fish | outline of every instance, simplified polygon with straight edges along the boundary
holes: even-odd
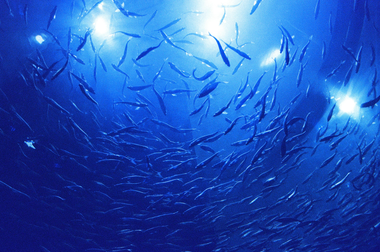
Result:
[[[51,98],[47,96],[43,95],[43,97],[48,104],[64,113],[69,116],[71,116],[71,113],[67,110],[65,109],[54,100]]]
[[[359,70],[361,65],[361,60],[363,45],[361,45],[359,49],[356,57],[355,67],[355,71],[357,74]]]
[[[124,51],[124,52],[117,65],[118,68],[123,64],[125,60],[127,55],[128,45],[130,41],[131,40],[128,40],[125,46]]]
[[[310,36],[309,40],[308,41],[304,47],[302,49],[300,53],[299,60],[299,62],[303,62],[302,61],[306,53],[308,47],[313,37],[314,36]]]
[[[83,12],[78,19],[80,19],[80,21],[82,20],[89,14],[97,7],[103,2],[103,0],[99,0],[101,1],[96,2],[91,8]]]
[[[320,7],[320,0],[317,0],[314,11],[314,19],[316,20],[318,18]]]
[[[341,67],[345,62],[346,61],[341,61],[339,65],[329,73],[326,77],[326,79],[336,74],[336,72],[338,72]]]
[[[153,78],[152,83],[156,83],[155,82],[160,75],[164,66],[165,62],[164,61],[160,68],[158,72],[157,72]]]
[[[344,86],[345,86],[349,83],[351,76],[353,68],[353,65],[351,65],[345,76],[344,81]]]
[[[327,121],[331,121],[330,120],[332,117],[334,109],[336,106],[336,102],[331,109],[327,117]]]
[[[123,71],[118,67],[114,64],[111,64],[111,65],[114,69],[116,71],[122,74],[127,78],[130,79],[129,75]]]
[[[183,77],[188,78],[192,75],[184,71],[179,69],[176,65],[171,62],[168,62],[168,63],[170,67],[170,68]]]
[[[48,30],[50,26],[52,21],[56,18],[57,6],[58,5],[56,5],[51,12],[49,18],[47,26],[47,30]]]
[[[290,60],[289,55],[288,40],[289,39],[285,39],[285,61],[286,65],[289,65],[290,61],[289,63]]]
[[[129,33],[122,31],[117,31],[113,33],[113,35],[119,33],[120,33],[127,36],[137,38],[141,38],[141,36],[137,34]]]
[[[234,72],[233,70],[232,75],[234,75],[242,65],[243,62],[245,58],[243,57],[239,63],[238,63],[234,69]]]
[[[339,187],[344,183],[347,178],[351,173],[351,171],[350,171],[344,176],[346,177],[344,177],[339,181],[332,185],[331,185],[329,189],[332,190]]]
[[[374,99],[367,102],[362,103],[360,106],[362,108],[372,107],[373,108],[380,100],[380,95],[378,96]]]
[[[195,74],[196,68],[195,68],[192,73],[193,78],[199,81],[203,81],[207,79],[212,76],[212,75],[215,71],[216,70],[212,70],[206,73],[201,77],[199,77],[199,78],[195,76]]]
[[[228,109],[234,97],[232,97],[226,105],[222,107],[216,112],[214,113],[213,117],[215,117],[220,115],[227,109]]]
[[[197,57],[193,55],[194,58],[200,61],[204,64],[206,64],[206,65],[215,69],[218,70],[217,66],[213,63],[205,59]]]
[[[239,50],[238,49],[231,46],[225,42],[223,41],[224,44],[230,49],[238,54],[244,58],[249,59],[247,60],[251,60],[251,58],[245,53]]]
[[[292,37],[285,27],[281,25],[279,28],[281,29],[279,30],[283,30],[287,37],[289,41],[290,41],[293,46],[294,44],[294,42]]]
[[[333,23],[332,18],[332,14],[330,11],[329,20],[329,30],[331,36],[333,33]]]
[[[69,58],[67,57],[65,62],[63,66],[54,73],[51,79],[52,80],[56,79],[60,74],[64,71],[68,64]]]
[[[321,169],[322,168],[326,166],[333,160],[337,153],[337,151],[335,151],[334,154],[329,157],[323,161],[319,168]]]
[[[159,102],[160,107],[162,111],[165,116],[167,115],[167,112],[166,107],[164,101],[161,96],[156,90],[153,84],[152,86],[153,92],[154,92]]]
[[[88,93],[88,91],[81,82],[80,84],[79,82],[79,86],[81,91],[85,96],[87,99],[93,103],[98,106],[98,104],[95,99],[91,97]]]
[[[132,12],[129,11],[124,9],[120,3],[116,0],[112,0],[113,2],[121,13],[125,16],[128,17],[142,17],[146,15],[147,14],[139,14]]]
[[[80,44],[77,48],[76,51],[78,51],[82,49],[85,45],[87,41],[88,36],[92,33],[93,29],[88,29],[86,32],[82,42]]]
[[[235,37],[235,41],[237,48],[239,45],[238,46],[239,31],[238,24],[239,23],[235,22],[235,31],[236,35]]]
[[[97,58],[98,56],[99,62],[100,62],[102,67],[105,72],[107,72],[107,69],[105,64],[101,57],[100,58],[99,51],[96,55]]]
[[[165,41],[169,44],[175,48],[176,48],[186,53],[186,51],[182,48],[179,47],[175,45],[165,33],[164,33],[161,29],[160,32]]]
[[[206,84],[200,91],[197,95],[196,97],[201,98],[206,96],[212,92],[212,91],[216,89],[216,88],[220,82],[217,82],[215,77],[215,79]]]
[[[262,0],[254,0],[254,2],[250,12],[250,16],[251,15],[256,11],[260,4],[261,4]]]
[[[302,63],[301,62],[300,67],[297,77],[296,83],[297,89],[300,85],[302,80],[303,70],[304,68]]]
[[[160,46],[164,40],[162,40],[157,46],[151,47],[150,47],[141,53],[140,53],[136,59],[136,61],[137,61],[144,57],[152,51],[158,48],[159,46],[160,48]]]
[[[221,25],[223,22],[225,18],[226,14],[226,10],[225,6],[223,6],[224,12],[224,13],[220,21],[219,25]]]
[[[374,64],[376,60],[376,53],[374,45],[371,43],[371,57],[370,66],[372,67]]]
[[[157,10],[155,10],[155,11],[144,25],[143,27],[145,30],[145,28],[153,19],[156,15],[157,14]]]
[[[166,29],[172,26],[177,23],[181,20],[181,18],[177,18],[179,19],[176,19],[172,21],[166,25],[156,30],[157,31],[161,31]]]
[[[230,67],[230,63],[219,41],[213,36],[209,33],[210,36],[213,37],[217,44],[219,49],[220,54],[225,64],[229,67]]]
[[[95,94],[95,92],[93,88],[89,86],[89,84],[82,78],[81,78],[73,73],[71,72],[69,73],[73,76],[75,76],[73,77],[79,81],[79,83],[80,83],[90,92],[94,94]]]
[[[190,116],[194,115],[200,112],[207,102],[209,102],[209,98],[208,98],[205,100],[204,101],[199,108],[195,108],[189,115]]]
[[[348,48],[343,44],[341,45],[345,52],[352,57],[355,61],[356,62],[357,61],[356,57],[350,48]]]

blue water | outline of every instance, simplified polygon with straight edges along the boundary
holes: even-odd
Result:
[[[380,5],[373,0],[299,1],[295,0],[189,1],[69,1],[1,0],[0,8],[0,251],[379,251],[379,216],[378,149],[379,117],[377,77],[377,58],[380,23],[376,10]]]

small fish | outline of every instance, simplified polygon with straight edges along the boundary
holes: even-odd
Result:
[[[133,91],[139,91],[149,88],[153,86],[152,84],[148,84],[150,85],[136,86],[128,86],[127,88]]]
[[[214,112],[216,113],[212,116],[215,117],[222,114],[226,109],[228,109],[234,97],[232,97],[228,103],[226,104],[228,105],[226,105],[221,108],[216,112]]]
[[[55,6],[51,12],[49,18],[47,26],[47,30],[48,30],[50,26],[52,21],[56,18],[57,6]]]
[[[303,70],[304,68],[302,63],[301,62],[300,67],[297,77],[296,83],[297,89],[300,85],[302,80]]]
[[[376,53],[374,45],[371,43],[371,57],[370,66],[372,67],[375,62],[376,58]]]
[[[362,108],[371,107],[373,108],[375,104],[379,102],[380,100],[380,95],[374,99],[364,103],[362,103],[360,107]]]
[[[185,52],[185,53],[187,52],[183,49],[175,45],[165,33],[161,30],[160,31],[160,32],[165,41],[172,46],[176,48]]]
[[[130,37],[139,38],[141,38],[141,36],[137,34],[134,34],[121,31],[117,31],[112,34],[115,34],[120,33]]]
[[[129,75],[120,69],[120,68],[113,64],[110,65],[115,69],[113,70],[115,70],[120,73],[126,76],[126,78],[130,79]]]
[[[289,63],[290,60],[289,53],[288,43],[288,39],[285,39],[285,61],[286,65],[289,65],[290,61]]]
[[[54,73],[51,79],[52,80],[56,79],[65,69],[67,67],[69,59],[68,60],[68,56],[63,66],[58,70],[56,70],[58,71]]]
[[[157,45],[159,46],[150,47],[141,53],[136,59],[136,61],[140,60],[142,58],[152,51],[156,49],[161,45],[164,40],[163,40]]]
[[[164,115],[167,115],[166,107],[164,102],[161,96],[156,90],[154,87],[154,84],[152,87],[155,94],[159,102],[160,107]]]
[[[251,58],[245,53],[239,50],[238,49],[231,46],[223,41],[223,42],[227,47],[235,52],[241,56],[249,60],[251,60]]]
[[[199,77],[199,78],[195,76],[196,67],[193,71],[192,75],[194,79],[198,80],[199,81],[203,81],[207,79],[212,76],[212,75],[215,71],[216,70],[212,70],[208,72],[201,77]]]
[[[159,70],[155,75],[152,81],[153,84],[160,75],[164,66],[165,62],[161,65],[161,66]]]
[[[250,12],[250,16],[251,15],[256,11],[260,4],[261,4],[262,0],[254,0],[254,3]]]
[[[161,28],[156,30],[157,31],[161,31],[168,28],[169,27],[177,23],[181,20],[181,18],[177,18],[179,19],[174,20],[166,25],[162,27]]]
[[[230,67],[230,63],[219,41],[213,36],[209,33],[210,36],[213,37],[217,44],[218,45],[219,51],[224,62],[228,67]]]
[[[85,88],[83,84],[79,83],[79,86],[81,91],[89,101],[93,102],[96,106],[97,105],[99,104],[88,94],[88,90]]]
[[[347,72],[345,76],[344,82],[344,86],[346,86],[348,84],[351,77],[352,72],[353,68],[353,65],[351,65],[351,66]]]
[[[213,63],[205,59],[197,57],[193,55],[194,58],[200,61],[204,64],[206,64],[206,65],[215,69],[218,70],[217,66]]]
[[[357,74],[361,65],[361,60],[363,45],[361,45],[357,54],[355,65],[355,71]]]
[[[113,2],[121,13],[127,17],[141,17],[147,15],[145,14],[136,14],[138,13],[129,12],[129,11],[124,9],[120,3],[116,0],[112,0]]]
[[[216,89],[216,88],[220,82],[217,82],[215,77],[215,79],[206,84],[197,95],[196,97],[201,98],[206,96],[212,92],[212,91]]]
[[[318,18],[320,7],[320,0],[317,0],[317,1],[314,12],[314,16],[315,20]]]
[[[97,56],[99,60],[104,71],[107,72],[107,69],[105,64],[99,54],[98,52],[97,55]]]
[[[125,46],[124,51],[124,52],[118,63],[117,67],[119,68],[124,62],[126,58],[127,54],[128,45],[130,41],[131,40],[128,40]]]
[[[335,153],[323,161],[319,168],[322,168],[326,166],[333,160],[337,153],[337,151],[335,151]]]
[[[88,29],[90,30],[87,30],[84,37],[82,42],[81,43],[78,47],[76,51],[78,51],[82,49],[85,45],[87,41],[88,36],[92,33],[93,29]]]
[[[71,113],[65,109],[54,100],[51,98],[44,95],[43,94],[43,98],[47,101],[48,104],[64,113],[68,115],[71,115]]]
[[[294,44],[294,42],[292,37],[285,27],[281,25],[280,30],[282,29],[285,33],[289,41],[290,41],[293,46]]]
[[[25,25],[28,25],[28,6],[29,5],[25,4],[23,12],[24,17],[24,21]]]
[[[304,47],[302,49],[300,53],[299,60],[299,62],[303,62],[302,61],[306,53],[308,47],[313,37],[314,36],[310,36],[309,40],[308,41]]]
[[[220,21],[219,25],[221,25],[223,22],[225,18],[226,14],[226,9],[223,5],[224,11],[224,13]]]
[[[342,44],[341,47],[342,45],[343,50],[347,53],[356,61],[357,61],[357,60],[354,54],[350,48],[348,48]]]
[[[144,24],[143,28],[145,29],[145,28],[153,19],[157,13],[157,9],[151,16],[148,21]]]
[[[245,58],[243,57],[241,60],[236,66],[233,72],[232,71],[232,75],[234,75],[242,65],[243,62]]]
[[[331,109],[327,117],[327,121],[331,121],[330,120],[332,117],[334,109],[336,105],[336,102]]]
[[[191,76],[190,74],[184,71],[179,69],[176,65],[170,62],[168,62],[169,65],[172,70],[173,70],[183,77],[188,78]]]

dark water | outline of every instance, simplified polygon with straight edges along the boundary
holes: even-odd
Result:
[[[0,154],[0,251],[379,251],[379,159],[378,148],[379,118],[377,76],[380,26],[377,0],[299,1],[295,0],[191,1],[38,1],[0,0]]]

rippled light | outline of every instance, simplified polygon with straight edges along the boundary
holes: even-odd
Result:
[[[342,100],[342,101],[338,103],[339,109],[341,111],[347,114],[351,115],[353,114],[359,109],[356,101],[352,98],[347,96],[343,99]]]
[[[274,64],[274,59],[278,59],[278,58],[281,54],[279,49],[276,49],[272,51],[266,55],[262,61],[260,66],[262,67],[267,66]],[[278,63],[278,60],[277,61]]]
[[[40,44],[41,44],[46,40],[40,35],[36,35],[35,38],[36,41]]]
[[[98,35],[104,35],[108,33],[109,29],[109,22],[107,21],[102,17],[98,17],[93,24],[94,28],[94,32]]]

